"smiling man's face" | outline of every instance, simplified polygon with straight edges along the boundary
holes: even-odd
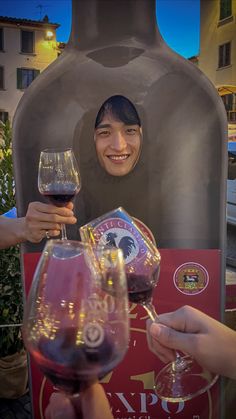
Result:
[[[106,114],[95,130],[95,143],[98,159],[101,165],[110,175],[117,176],[123,176],[129,173],[136,164],[140,154],[141,147],[142,131],[140,125],[127,125],[121,121],[115,120],[111,114]]]

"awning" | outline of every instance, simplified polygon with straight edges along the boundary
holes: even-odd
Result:
[[[218,92],[220,96],[222,96],[233,93],[236,93],[236,85],[219,85],[221,86],[216,86]]]

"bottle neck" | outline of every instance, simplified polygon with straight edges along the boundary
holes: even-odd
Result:
[[[143,43],[150,44],[156,43],[162,39],[157,27],[156,18],[155,0],[72,0],[72,24],[69,44],[77,47],[81,49],[92,48],[105,45],[110,45],[121,41],[125,41],[131,38]]]

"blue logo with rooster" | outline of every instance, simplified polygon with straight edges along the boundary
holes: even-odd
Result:
[[[120,226],[113,222],[113,226],[109,226],[109,228],[101,235],[99,240],[99,244],[103,245],[107,245],[122,249],[124,258],[126,264],[130,263],[133,259],[137,257],[139,253],[140,247],[137,239],[132,232],[128,230],[125,226]],[[108,225],[107,221],[106,223],[107,227]],[[103,226],[104,228],[104,223]]]

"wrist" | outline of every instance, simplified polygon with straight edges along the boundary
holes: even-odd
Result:
[[[16,243],[21,243],[27,241],[27,238],[25,224],[25,218],[23,217],[21,218],[17,218],[16,221],[16,227],[15,231],[16,239]]]

